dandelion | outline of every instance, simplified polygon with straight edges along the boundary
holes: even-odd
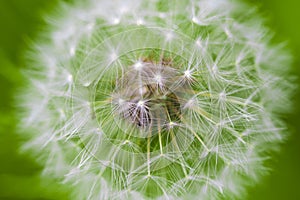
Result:
[[[23,94],[22,106],[25,110],[21,127],[31,131],[30,140],[24,145],[24,149],[30,149],[44,166],[44,175],[54,177],[73,187],[73,199],[205,199],[242,198],[249,181],[254,182],[267,170],[264,164],[270,150],[275,150],[284,137],[284,125],[278,117],[288,109],[290,85],[286,77],[289,65],[289,57],[280,46],[272,46],[269,41],[268,30],[263,26],[254,9],[237,2],[226,0],[124,0],[104,1],[88,0],[83,3],[63,4],[59,12],[63,16],[55,17],[49,21],[49,30],[34,48],[32,68],[26,72],[30,84]]]

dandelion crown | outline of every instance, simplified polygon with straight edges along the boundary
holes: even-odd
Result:
[[[279,46],[270,46],[268,32],[256,16],[255,10],[237,2],[226,0],[124,0],[99,1],[87,0],[77,4],[63,4],[58,12],[60,16],[51,16],[49,22],[50,31],[46,32],[34,48],[31,67],[26,73],[30,83],[24,94],[23,108],[25,108],[23,125],[30,134],[30,140],[24,145],[24,149],[30,150],[44,166],[44,175],[54,177],[73,187],[73,199],[109,200],[114,199],[240,199],[249,181],[256,181],[265,170],[264,163],[270,151],[275,149],[284,137],[283,130],[284,126],[278,118],[278,114],[283,113],[286,107],[289,84],[284,78],[289,66],[289,59]]]

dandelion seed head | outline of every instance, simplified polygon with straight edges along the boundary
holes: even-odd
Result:
[[[103,1],[88,0],[84,3],[66,4],[58,11],[64,15],[48,21],[50,31],[42,34],[44,38],[38,41],[35,50],[30,54],[35,62],[26,73],[30,83],[23,92],[22,101],[22,129],[30,130],[30,139],[23,149],[30,149],[44,167],[43,175],[56,179],[72,187],[74,199],[87,199],[91,200],[104,199],[204,199],[244,198],[244,192],[248,182],[258,182],[261,172],[266,172],[265,162],[268,152],[275,149],[285,136],[285,125],[281,122],[279,113],[285,113],[288,109],[290,92],[292,87],[287,74],[290,58],[281,46],[272,46],[266,29],[255,11],[248,6],[236,1],[222,0],[176,0],[172,1],[150,0],[125,0]]]

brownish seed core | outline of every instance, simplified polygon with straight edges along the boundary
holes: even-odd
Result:
[[[166,60],[164,60],[159,63],[155,63],[147,61],[144,61],[141,69],[134,69],[134,67],[121,77],[117,82],[117,91],[122,98],[124,98],[126,102],[125,108],[120,112],[121,116],[137,126],[141,128],[153,127],[157,127],[159,128],[171,122],[176,122],[180,121],[181,110],[180,109],[180,103],[179,99],[173,90],[171,89],[178,78],[178,72],[170,66],[166,64]],[[171,64],[170,60],[167,64]]]

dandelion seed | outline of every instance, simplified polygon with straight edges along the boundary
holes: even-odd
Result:
[[[67,77],[67,81],[70,83],[72,83],[73,79],[73,77],[70,73]]]
[[[137,70],[140,70],[143,66],[142,62],[138,61],[140,62],[138,62],[134,64],[134,68]]]
[[[136,22],[137,25],[139,26],[144,24],[144,21],[142,19],[138,19]]]
[[[193,18],[192,16],[192,20],[193,22],[198,24],[199,22],[198,18],[194,16]]]
[[[155,81],[159,84],[162,84],[162,76],[159,74],[158,74],[154,76]]]
[[[190,79],[192,75],[191,76],[191,71],[190,70],[186,70],[185,72],[184,70],[184,76],[189,79]]]
[[[137,105],[140,107],[143,107],[145,103],[144,101],[138,101]]]
[[[75,47],[72,46],[70,49],[70,55],[73,56],[75,55]]]
[[[167,33],[166,34],[166,41],[171,41],[174,37],[175,36],[171,33],[169,32]]]
[[[115,18],[111,21],[113,21],[113,25],[114,23],[115,25],[120,23],[120,19],[119,18]]]
[[[168,16],[164,13],[160,13],[157,15],[161,18],[166,18]]]
[[[121,105],[123,105],[125,102],[125,100],[120,98],[118,100],[118,104]]]
[[[95,25],[94,23],[89,23],[89,25],[88,23],[86,27],[87,31],[91,32],[93,29]]]
[[[111,62],[115,61],[118,57],[117,53],[116,52],[112,52],[110,56],[110,60]]]

